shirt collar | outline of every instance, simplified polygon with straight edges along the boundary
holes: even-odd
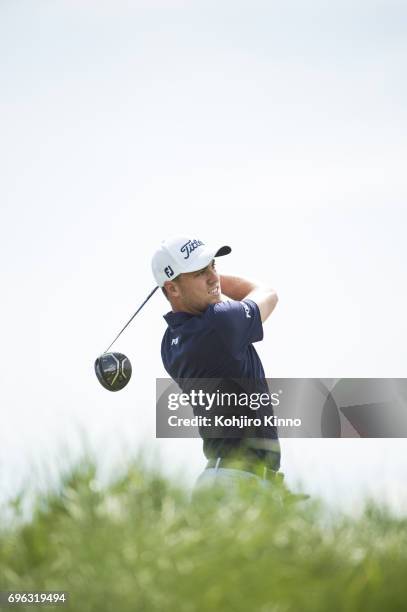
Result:
[[[171,311],[164,315],[164,318],[169,326],[170,328],[175,328],[181,325],[191,318],[197,315],[192,314],[184,312],[173,312]]]

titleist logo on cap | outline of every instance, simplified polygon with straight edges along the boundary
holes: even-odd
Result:
[[[180,250],[180,252],[184,254],[184,259],[188,259],[191,253],[198,247],[204,245],[204,243],[199,240],[190,240],[182,246]]]

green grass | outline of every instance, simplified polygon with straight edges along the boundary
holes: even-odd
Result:
[[[63,590],[69,592],[70,603],[63,608],[83,612],[171,611],[178,612],[237,612],[394,611],[407,609],[407,518],[393,516],[388,509],[369,503],[359,518],[342,515],[329,516],[322,505],[313,501],[290,503],[282,486],[277,485],[270,491],[246,487],[234,495],[217,491],[203,492],[191,501],[189,492],[136,460],[114,481],[100,486],[94,460],[84,458],[61,477],[58,487],[49,493],[37,493],[30,519],[19,517],[23,496],[13,502],[14,522],[0,520],[0,590]]]

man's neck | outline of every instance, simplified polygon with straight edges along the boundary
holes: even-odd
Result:
[[[199,315],[204,311],[200,311],[191,307],[189,307],[181,303],[171,303],[172,310],[174,313],[178,312],[182,312],[193,315]]]

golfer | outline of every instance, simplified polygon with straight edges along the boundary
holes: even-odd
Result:
[[[248,381],[251,392],[266,393],[270,395],[261,361],[253,345],[263,339],[263,325],[275,308],[278,298],[274,290],[237,277],[218,274],[216,259],[232,252],[229,246],[213,247],[196,238],[188,236],[176,236],[162,242],[152,259],[152,268],[155,279],[171,305],[171,311],[164,316],[168,326],[162,341],[161,353],[164,366],[170,377],[180,385],[183,391],[187,391],[185,381],[201,379],[222,380],[224,389],[241,388],[240,381]],[[203,451],[208,461],[205,470],[198,478],[197,486],[219,482],[232,485],[238,480],[247,479],[256,480],[262,484],[273,479],[280,466],[280,448],[277,432],[272,426],[242,429],[238,427],[221,427],[214,433],[213,429],[199,428],[203,441]],[[238,404],[224,408],[225,414],[246,417],[273,415],[272,404],[254,411]]]

